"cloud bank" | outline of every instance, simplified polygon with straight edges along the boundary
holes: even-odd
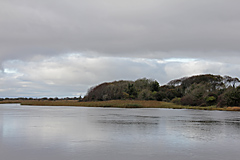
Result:
[[[239,11],[240,1],[232,0],[170,0],[140,0],[116,1],[106,0],[102,1],[96,0],[68,0],[45,0],[39,1],[33,0],[9,0],[0,2],[0,75],[1,81],[0,96],[69,96],[85,93],[89,86],[105,81],[124,79],[135,79],[143,77],[149,77],[165,83],[173,78],[202,73],[224,74],[239,76],[240,47],[239,43],[240,39],[240,9]]]
[[[11,97],[64,97],[69,96],[69,97],[85,95],[88,89],[93,86],[103,82],[108,82],[118,80],[135,80],[139,78],[151,78],[159,81],[162,86],[170,80],[174,78],[179,78],[183,76],[190,75],[208,73],[225,75],[227,74],[236,76],[236,73],[240,73],[240,65],[231,65],[224,63],[197,60],[169,59],[164,60],[136,58],[94,57],[89,58],[78,54],[67,54],[65,55],[52,57],[48,59],[39,61],[28,62],[17,60],[11,60],[4,62],[3,66],[5,70],[0,73],[0,97],[10,96]]]

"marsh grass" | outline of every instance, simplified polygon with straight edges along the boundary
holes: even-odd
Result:
[[[196,106],[187,106],[179,105],[172,103],[168,102],[156,101],[133,100],[120,100],[100,101],[81,102],[74,100],[58,100],[54,101],[46,100],[19,100],[17,101],[0,101],[0,105],[2,103],[21,103],[21,105],[27,105],[46,106],[73,106],[92,107],[103,107],[130,108],[161,108],[180,109],[189,109],[206,110],[210,110],[229,111],[240,111],[240,107],[232,107],[218,108],[215,106],[208,106],[204,107]]]
[[[76,106],[95,107],[109,107],[128,108],[163,108],[182,109],[213,109],[210,107],[199,107],[185,106],[174,104],[169,102],[155,101],[133,100],[120,100],[100,101],[96,101],[84,102],[80,102],[72,100],[61,100],[55,101],[42,100],[38,101],[22,101],[21,104],[24,105],[34,105],[53,106]]]
[[[2,100],[1,102],[0,100],[0,104],[6,104],[17,103],[21,103],[21,101],[19,100]]]
[[[229,111],[240,111],[240,107],[227,107],[226,110]]]

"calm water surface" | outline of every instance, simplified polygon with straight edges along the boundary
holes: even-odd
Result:
[[[69,107],[29,106],[22,106],[15,104],[2,104],[0,107],[0,159],[3,160],[108,160],[240,160],[240,112],[203,111],[195,110],[150,109],[125,109],[103,108]]]

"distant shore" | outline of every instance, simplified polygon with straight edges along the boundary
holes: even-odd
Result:
[[[219,108],[215,106],[208,106],[204,107],[198,106],[189,106],[177,105],[173,103],[158,101],[153,101],[133,100],[118,100],[102,101],[98,101],[80,102],[76,100],[58,100],[54,101],[46,100],[3,100],[5,101],[0,101],[0,104],[15,103],[20,103],[21,105],[50,106],[74,106],[91,107],[95,107],[124,108],[159,108],[180,109],[188,109],[205,110],[209,110],[230,111],[240,111],[240,107],[227,107]]]

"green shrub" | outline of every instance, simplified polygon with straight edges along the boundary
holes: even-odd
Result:
[[[170,101],[173,103],[179,105],[181,104],[181,98],[178,98],[176,97]]]

